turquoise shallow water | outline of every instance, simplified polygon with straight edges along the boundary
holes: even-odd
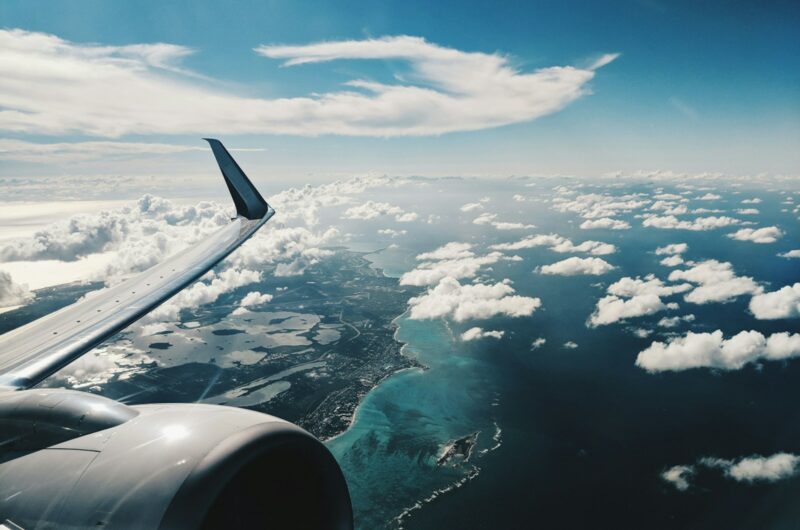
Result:
[[[368,529],[402,526],[397,519],[405,509],[413,508],[412,498],[423,501],[439,491],[466,480],[475,473],[482,452],[495,444],[492,404],[496,396],[488,372],[492,368],[483,361],[458,348],[446,323],[442,321],[414,321],[403,316],[398,319],[397,339],[405,344],[404,353],[427,366],[427,370],[413,369],[395,375],[375,388],[363,401],[349,430],[327,444],[341,465],[349,483],[358,529]],[[436,465],[442,450],[448,441],[481,431],[472,457],[467,463],[459,459],[452,465]]]

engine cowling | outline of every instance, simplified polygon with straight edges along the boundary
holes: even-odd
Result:
[[[21,428],[19,454],[0,464],[0,519],[24,528],[150,528],[173,529],[258,528],[348,530],[353,528],[349,494],[341,470],[326,447],[306,431],[281,419],[251,411],[215,405],[181,404],[126,406],[105,398],[67,390],[30,390],[15,393],[5,401],[0,395],[0,425],[6,424],[5,436]],[[37,440],[52,440],[54,436],[70,436],[75,436],[52,446],[35,447]]]

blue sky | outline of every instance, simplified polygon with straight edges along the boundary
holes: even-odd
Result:
[[[525,114],[526,100],[493,116],[490,109],[512,99],[506,91],[496,98],[492,86],[483,87],[473,106],[488,107],[478,121],[445,118],[445,129],[426,126],[409,136],[379,129],[342,134],[327,124],[317,131],[313,125],[301,135],[283,130],[224,130],[219,134],[229,145],[260,150],[240,154],[245,163],[264,172],[317,180],[359,172],[435,175],[600,174],[616,171],[661,170],[694,173],[700,172],[797,174],[800,167],[800,42],[796,36],[800,7],[790,2],[771,2],[768,8],[758,2],[666,2],[634,0],[613,2],[342,2],[181,2],[5,1],[0,7],[2,27],[51,34],[78,47],[167,43],[189,48],[194,52],[170,63],[193,74],[180,80],[227,94],[270,100],[340,92],[354,79],[393,85],[431,86],[432,80],[415,78],[406,57],[369,60],[346,58],[282,68],[283,60],[254,53],[258,45],[304,45],[342,41],[372,42],[385,37],[418,36],[432,47],[422,54],[443,49],[501,57],[516,73],[529,74],[541,68],[572,66],[586,72],[603,54],[620,54],[618,58],[587,75],[591,78],[571,85],[582,93],[566,102],[548,99],[545,112]],[[160,130],[133,125],[118,133],[87,129],[82,119],[60,129],[38,123],[21,128],[0,119],[1,138],[41,143],[104,141],[198,146],[197,137],[214,133],[215,117],[195,128],[185,124]],[[146,171],[148,154],[129,156],[79,161],[49,157],[5,157],[1,175],[60,174],[69,161],[70,172]],[[199,171],[208,161],[197,152],[157,155],[163,171]],[[413,104],[390,116],[380,109],[367,120],[406,124],[417,119],[427,122],[439,107],[420,107],[428,116],[415,118]],[[75,103],[84,116],[93,117],[98,111],[91,98]],[[59,83],[49,83],[38,99],[61,98]],[[141,102],[130,101],[130,117],[142,116]],[[15,108],[15,99],[2,98],[0,109]],[[120,93],[110,112],[130,98]],[[169,123],[169,105],[165,103],[163,121]],[[46,115],[51,107],[42,102],[40,110]]]

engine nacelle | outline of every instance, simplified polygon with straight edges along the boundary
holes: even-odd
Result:
[[[0,427],[4,441],[19,439],[19,454],[0,464],[0,521],[24,528],[150,528],[173,529],[252,528],[352,530],[352,515],[349,494],[341,470],[326,447],[306,431],[281,419],[252,411],[216,405],[182,404],[126,406],[105,398],[66,390],[28,390],[0,396]],[[35,447],[36,440],[67,436],[69,431],[74,437],[46,447]]]

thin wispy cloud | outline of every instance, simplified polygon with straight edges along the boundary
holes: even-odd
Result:
[[[524,73],[511,65],[506,56],[445,48],[418,37],[398,36],[375,39],[327,42],[295,46],[263,45],[254,50],[264,57],[284,60],[284,67],[346,59],[406,61],[412,74],[392,85],[355,78],[340,90],[318,94],[272,99],[239,94],[222,83],[202,76],[183,67],[180,60],[198,51],[179,45],[160,43],[111,46],[75,43],[47,34],[14,29],[0,31],[0,64],[4,65],[0,85],[0,131],[50,135],[79,134],[110,138],[131,134],[263,134],[381,136],[437,135],[450,132],[476,130],[532,120],[557,111],[591,91],[588,85],[598,68],[613,60],[617,55],[606,55],[589,67],[555,66]]]

